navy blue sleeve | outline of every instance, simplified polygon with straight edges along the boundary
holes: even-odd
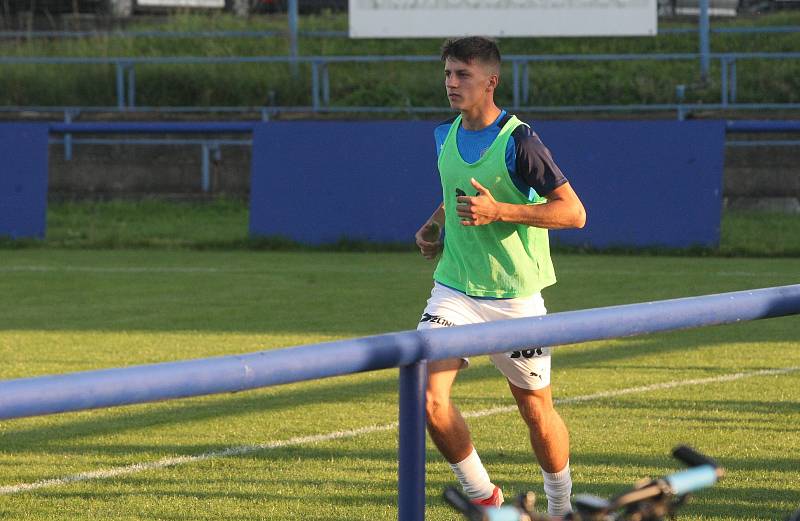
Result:
[[[442,148],[453,122],[455,121],[455,117],[441,123],[435,127],[434,132],[434,137],[435,139],[437,156],[441,153]]]
[[[545,196],[561,185],[567,183],[567,179],[554,161],[550,152],[528,125],[519,125],[512,133],[515,149],[515,165],[514,174],[539,195]]]

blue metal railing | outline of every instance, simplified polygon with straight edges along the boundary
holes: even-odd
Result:
[[[529,347],[532,343],[545,347],[800,314],[800,288],[800,284],[777,287],[559,313],[543,316],[456,327],[403,332],[247,354],[4,381],[0,382],[0,419],[16,418],[244,390],[401,366],[399,397],[400,429],[398,503],[398,519],[405,521],[423,521],[425,513],[424,475],[425,471],[425,403],[426,361],[504,352]],[[314,364],[304,362],[313,358]]]
[[[74,123],[68,120],[63,123],[54,123],[50,125],[50,133],[63,134],[63,139],[51,139],[49,144],[63,144],[65,160],[71,160],[73,144],[84,144],[115,145],[123,144],[132,145],[201,145],[201,190],[209,193],[211,186],[210,164],[213,156],[218,161],[221,157],[221,146],[252,146],[252,139],[229,139],[211,138],[189,139],[184,138],[154,139],[117,139],[91,138],[73,139],[73,134],[217,134],[252,134],[255,122],[154,122]]]
[[[153,38],[176,39],[199,38],[228,39],[276,37],[289,37],[291,33],[287,30],[221,30],[187,31],[136,30],[130,31],[121,30],[101,31],[53,31],[36,30],[32,31],[0,31],[0,39],[75,38]],[[774,26],[744,27],[710,27],[708,31],[712,34],[784,34],[800,32],[800,26],[778,25]],[[348,38],[348,30],[298,30],[298,36],[310,38]],[[658,29],[658,35],[677,35],[697,33],[700,27],[677,27]]]
[[[407,106],[389,107],[343,107],[331,105],[329,69],[331,65],[346,63],[427,62],[439,62],[437,56],[402,55],[374,56],[305,56],[171,57],[48,57],[6,56],[0,57],[0,65],[28,64],[35,65],[113,65],[115,70],[116,107],[0,107],[4,111],[79,111],[106,110],[124,112],[156,111],[161,112],[245,112],[257,110],[266,115],[279,112],[345,113],[349,112],[414,113],[445,112],[448,108]],[[310,96],[311,106],[304,107],[136,107],[136,67],[143,65],[172,65],[176,64],[194,65],[245,64],[286,64],[290,66],[305,64],[310,67],[311,83]],[[773,110],[800,109],[800,103],[737,103],[737,63],[746,60],[800,60],[800,52],[711,53],[708,59],[720,61],[720,102],[715,104],[708,103],[702,104],[685,103],[683,99],[684,87],[676,86],[676,103],[618,105],[538,106],[530,105],[530,64],[552,62],[671,61],[690,61],[699,59],[701,55],[697,53],[634,54],[509,55],[503,58],[512,66],[512,110],[536,112],[661,111],[675,111],[681,119],[692,110]]]
[[[65,160],[72,160],[73,146],[78,144],[99,145],[148,145],[152,146],[191,145],[199,145],[201,152],[201,190],[207,193],[211,190],[210,159],[221,160],[221,146],[252,146],[252,139],[235,139],[202,137],[194,138],[74,138],[72,134],[213,134],[217,133],[230,134],[247,134],[253,131],[254,122],[123,122],[101,123],[71,123],[71,112],[63,123],[52,123],[49,130],[54,134],[60,134],[64,137],[50,139],[50,144],[63,144]],[[727,134],[742,133],[746,134],[761,133],[787,133],[800,132],[800,120],[765,121],[761,120],[729,120],[726,125]],[[726,146],[800,146],[800,140],[726,140]]]
[[[211,30],[205,31],[163,31],[155,30],[133,31],[0,31],[0,39],[81,38],[162,38],[166,39],[209,38],[217,39],[238,38],[290,37],[289,30],[274,30],[218,31]],[[348,37],[347,31],[324,30],[316,30],[312,31],[298,31],[298,36],[313,38],[327,38]],[[787,26],[787,32],[791,32],[792,28]]]

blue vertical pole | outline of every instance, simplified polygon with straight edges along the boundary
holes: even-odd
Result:
[[[321,63],[322,89],[322,102],[324,106],[330,106],[330,83],[328,69],[328,65],[325,61]]]
[[[676,95],[677,109],[677,116],[678,120],[683,121],[685,118],[685,114],[683,106],[684,101],[685,97],[685,85],[676,85],[676,89],[675,93]]]
[[[398,521],[424,521],[425,513],[425,454],[426,433],[425,392],[427,380],[427,362],[423,360],[414,364],[400,368],[399,393],[399,433],[398,506]]]
[[[287,8],[288,12],[289,36],[289,51],[291,59],[291,70],[293,76],[297,76],[298,72],[296,59],[298,56],[298,0],[288,0],[288,4]]]
[[[728,104],[728,61],[726,57],[720,59],[721,65],[721,105],[726,108]]]
[[[125,106],[124,74],[124,65],[118,61],[115,65],[116,67],[116,81],[117,101],[118,109],[124,110]]]
[[[520,105],[520,93],[519,62],[515,60],[512,63],[512,72],[513,94],[513,103],[512,101],[513,108],[518,108]]]
[[[523,64],[522,81],[522,103],[526,106],[530,104],[529,91],[529,64],[526,60]]]
[[[210,158],[209,156],[210,152],[208,143],[204,142],[201,146],[201,188],[204,193],[208,193],[210,188]]]
[[[64,133],[64,155],[65,161],[70,161],[72,158],[72,134],[68,133]],[[72,115],[71,111],[66,111],[64,117],[64,122],[68,124],[72,122]]]
[[[319,74],[320,62],[314,60],[311,62],[312,88],[312,108],[314,112],[318,111],[320,107],[320,87],[319,85],[320,81]]]
[[[135,106],[135,69],[133,64],[129,64],[127,68],[128,76],[128,95],[127,104],[130,108]]]
[[[710,64],[710,32],[709,9],[709,0],[700,0],[699,25],[699,47],[701,71],[701,78],[703,82],[708,81]]]

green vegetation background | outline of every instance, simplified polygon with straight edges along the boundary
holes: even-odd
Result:
[[[248,205],[245,201],[221,198],[208,202],[172,202],[155,199],[149,199],[135,202],[119,200],[104,202],[87,201],[51,203],[48,209],[46,240],[42,241],[0,239],[0,248],[8,249],[27,248],[68,249],[120,249],[143,248],[168,249],[215,249],[300,250],[300,246],[282,238],[248,239]],[[673,254],[711,256],[800,257],[800,215],[726,210],[722,216],[720,244],[718,248],[696,248],[680,250],[611,251],[615,253]],[[328,245],[325,249],[343,251],[413,251],[412,238],[407,243],[378,245],[349,241]],[[577,250],[554,244],[554,250],[564,252],[573,252]]]
[[[546,62],[530,64],[530,105],[541,106],[599,104],[674,103],[676,85],[686,85],[686,102],[718,103],[720,98],[720,61],[713,60],[709,82],[700,82],[698,60],[679,61],[579,62]],[[307,106],[311,104],[311,67],[302,63],[294,76],[287,64],[226,64],[222,65],[136,65],[136,99],[138,106]],[[21,39],[0,41],[0,56],[141,57],[178,56],[285,56],[289,53],[287,37],[219,38],[176,38],[100,36],[82,39]],[[367,64],[340,63],[329,66],[332,106],[442,106],[440,65],[436,61],[428,63],[379,62]],[[116,98],[114,65],[0,65],[0,105],[115,106]],[[499,41],[504,54],[697,53],[698,45],[696,32],[648,37],[588,38],[510,38]],[[737,60],[737,102],[800,103],[800,59],[782,60]],[[440,39],[366,39],[303,37],[298,44],[301,56],[361,55],[437,55]],[[128,30],[195,31],[285,31],[288,23],[282,15],[264,15],[243,19],[227,16],[179,15],[162,24],[143,23]],[[748,34],[712,34],[711,52],[790,52],[800,50],[800,32]],[[713,22],[711,27],[800,25],[799,12],[779,12],[757,17]],[[347,30],[346,14],[301,15],[300,30]],[[500,83],[499,100],[507,105],[511,99],[511,82]],[[662,22],[660,28],[691,27],[685,23]],[[510,79],[511,65],[506,63],[503,76]]]

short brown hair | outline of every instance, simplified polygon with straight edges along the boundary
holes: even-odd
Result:
[[[445,61],[449,58],[458,60],[467,63],[477,60],[489,65],[499,66],[501,62],[501,56],[497,43],[492,39],[484,37],[474,36],[455,39],[449,39],[444,42],[441,49],[441,60]]]

